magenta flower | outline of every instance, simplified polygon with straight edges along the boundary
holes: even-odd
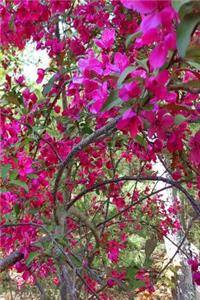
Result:
[[[73,54],[77,56],[80,55],[84,54],[85,50],[85,49],[82,44],[80,40],[76,38],[77,39],[71,39],[69,43],[69,47],[70,49],[73,53]]]
[[[195,136],[190,139],[190,143],[189,144],[191,148],[190,152],[189,157],[192,163],[198,168],[200,168],[200,129],[195,135]]]
[[[25,83],[25,77],[22,75],[20,76],[19,77],[15,79],[16,83],[17,83],[21,86],[23,86]]]
[[[123,72],[125,68],[129,65],[129,62],[127,57],[126,54],[123,54],[119,52],[116,52],[114,56],[114,64],[109,63],[109,60],[106,64],[106,68],[104,72],[104,74],[105,76],[110,74],[113,73],[119,73]]]
[[[193,277],[194,282],[197,283],[195,284],[200,286],[200,272],[198,271],[199,272],[194,272],[192,277]]]
[[[37,78],[36,82],[39,84],[42,82],[45,74],[45,70],[41,68],[40,67],[37,71],[38,78]]]
[[[32,163],[32,159],[26,156],[23,152],[19,152],[17,155],[18,161],[19,175],[23,177],[33,172]]]
[[[79,62],[79,66],[80,70],[86,77],[90,77],[92,74],[96,74],[101,75],[103,74],[103,68],[102,64],[95,56],[93,51],[89,51],[89,53],[88,58],[84,59],[80,59]]]
[[[118,272],[117,270],[113,270],[111,273],[111,277],[107,280],[107,284],[109,288],[113,288],[111,287],[118,285],[122,281],[126,279],[126,273],[124,272]]]
[[[119,259],[119,250],[120,246],[118,242],[115,240],[112,240],[108,241],[108,258],[112,261],[110,262],[117,263]]]
[[[197,259],[198,258],[193,258],[195,259],[189,259],[188,262],[189,266],[190,265],[193,272],[197,271],[198,269],[199,263]]]
[[[92,94],[92,98],[94,102],[90,107],[90,111],[93,113],[98,113],[100,111],[108,96],[107,86],[107,82],[104,82],[100,88],[93,91]]]
[[[154,11],[157,7],[158,5],[158,1],[156,0],[142,0],[138,1],[128,0],[120,0],[125,7],[131,9],[135,10],[140,13],[142,14],[146,13],[150,13]]]
[[[141,91],[137,83],[135,82],[130,82],[132,83],[127,83],[123,85],[123,87],[119,90],[119,94],[120,98],[124,101],[127,101],[131,99],[139,96]]]
[[[150,55],[149,58],[149,62],[153,70],[160,68],[166,61],[168,52],[168,49],[164,43],[160,43],[159,45],[152,50]]]
[[[174,121],[173,117],[169,114],[167,114],[163,111],[159,111],[156,115],[154,112],[150,111],[147,111],[143,113],[145,118],[149,123],[149,125],[148,134],[151,139],[155,133],[158,137],[161,140],[166,138],[167,133],[171,127],[173,125]]]
[[[62,13],[66,10],[70,8],[71,2],[71,0],[59,1],[61,0],[50,0],[51,5],[51,9],[52,13]]]
[[[101,48],[102,49],[111,49],[114,43],[115,37],[115,30],[113,29],[105,29],[102,34],[102,38],[100,39],[94,39],[95,42],[97,46]]]
[[[157,98],[163,99],[167,97],[168,95],[167,86],[169,79],[169,72],[166,70],[162,70],[157,76],[153,76],[149,78],[146,79],[145,83],[145,87]]]
[[[114,56],[114,63],[116,67],[117,67],[119,72],[125,71],[124,70],[128,65],[128,56],[127,58],[126,54],[123,54],[119,52],[116,52]]]
[[[117,125],[117,128],[125,132],[129,131],[131,135],[132,139],[133,138],[136,136],[139,129],[140,128],[142,128],[142,123],[141,119],[137,116],[135,112],[132,111],[132,109],[129,109],[123,114],[121,119],[120,120]]]
[[[154,29],[158,27],[160,25],[161,21],[160,15],[157,13],[150,15],[143,17],[143,18],[142,22],[140,26],[143,32],[145,33],[152,29]]]
[[[112,202],[116,207],[118,210],[123,209],[125,206],[125,200],[121,197],[115,197],[112,201]]]

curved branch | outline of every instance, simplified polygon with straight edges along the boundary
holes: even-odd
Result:
[[[130,205],[116,213],[116,214],[101,222],[96,225],[97,228],[111,221],[117,217],[121,215],[125,212],[126,212],[130,209],[138,204],[142,203],[143,201],[156,194],[168,189],[172,188],[171,186],[167,186],[165,187],[164,187],[156,191],[151,192],[151,193],[142,197],[138,200],[130,204]]]
[[[11,254],[4,258],[0,259],[0,272],[2,272],[9,268],[9,267],[14,265],[17,262],[23,259],[24,257],[24,255],[18,250],[15,251],[11,253]]]
[[[110,122],[87,137],[81,140],[78,144],[73,147],[70,153],[69,153],[58,171],[55,182],[53,190],[53,198],[55,203],[56,201],[56,194],[58,190],[59,184],[63,173],[65,169],[68,165],[72,158],[81,150],[86,146],[87,146],[97,140],[97,138],[98,138],[103,135],[108,135],[108,132],[115,127],[120,118],[120,116],[119,116],[110,121]]]
[[[97,244],[99,245],[99,242],[100,238],[99,234],[94,225],[95,224],[92,224],[86,215],[83,214],[80,210],[75,207],[71,207],[69,211],[69,213],[78,218],[86,227],[90,229],[95,238]]]
[[[119,178],[109,179],[104,181],[100,183],[98,183],[87,189],[86,189],[75,197],[75,198],[70,201],[66,208],[67,209],[69,209],[78,200],[83,196],[88,193],[105,185],[122,181],[141,181],[139,182],[146,181],[160,181],[170,185],[176,188],[184,194],[189,201],[195,211],[200,217],[200,205],[198,204],[197,203],[193,197],[180,183],[165,177],[159,176],[124,176]]]

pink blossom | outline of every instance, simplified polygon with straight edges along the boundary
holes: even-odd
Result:
[[[54,57],[52,56],[57,55],[59,54],[64,50],[65,44],[66,43],[58,41],[55,37],[54,39],[48,39],[45,44],[45,47],[50,49],[49,54],[50,57]]]
[[[162,70],[157,76],[153,76],[149,78],[146,79],[145,83],[145,87],[155,96],[159,99],[163,99],[167,97],[168,95],[167,87],[166,87],[170,77],[169,76],[169,72],[166,70]]]
[[[19,152],[17,155],[18,161],[19,175],[23,177],[33,172],[32,163],[32,159],[26,156],[23,152]]]
[[[51,5],[51,9],[53,13],[58,13],[56,12],[62,13],[66,10],[70,8],[71,2],[71,0],[63,0],[65,1],[57,0],[50,0]]]
[[[124,70],[128,65],[128,58],[126,54],[123,54],[119,52],[116,52],[114,56],[114,63],[117,68],[118,68],[119,72],[125,71]]]
[[[189,259],[188,262],[189,266],[190,265],[193,272],[198,270],[199,264],[198,259],[196,258],[192,259]]]
[[[97,74],[102,75],[103,73],[103,68],[102,64],[95,56],[93,51],[89,51],[88,56],[88,58],[84,59],[80,59],[79,62],[79,66],[80,70],[86,77],[90,77],[93,74]]]
[[[113,263],[117,263],[119,259],[119,250],[120,246],[118,242],[115,240],[111,240],[107,242],[108,248],[108,257]]]
[[[199,272],[194,272],[192,277],[193,277],[194,282],[199,286],[200,286],[200,272],[198,271]]]
[[[169,130],[173,124],[174,123],[174,119],[173,118],[170,114],[166,114],[165,111],[161,111],[161,110],[157,113],[155,113],[151,111],[148,111],[144,112],[144,118],[149,122],[149,126],[148,133],[150,138],[152,138],[155,133],[157,135],[159,139],[165,139]]]
[[[160,38],[160,34],[158,29],[155,28],[151,28],[153,29],[149,29],[146,33],[145,31],[144,33],[141,37],[136,40],[136,47],[139,48],[140,48],[145,45],[150,45],[154,42],[159,42]]]
[[[97,46],[103,49],[111,49],[114,43],[115,37],[115,30],[113,29],[105,29],[102,34],[102,38],[100,39],[94,39],[95,42]]]
[[[123,114],[121,119],[120,120],[117,125],[117,128],[121,130],[126,132],[129,131],[131,135],[132,139],[133,138],[136,136],[139,129],[140,128],[143,126],[141,120],[136,114],[136,113],[131,110],[133,109],[129,109]]]
[[[37,71],[38,78],[37,78],[36,82],[39,84],[42,82],[45,74],[45,70],[41,68],[40,67]]]
[[[90,291],[95,291],[96,289],[97,284],[96,281],[91,278],[87,275],[83,276],[85,277],[85,280],[87,284],[87,286],[88,286],[90,287],[86,289],[88,289],[88,291],[92,292]]]
[[[125,280],[126,276],[126,272],[120,272],[116,270],[113,270],[111,273],[111,275],[109,279],[108,278],[107,283],[108,287],[112,288],[112,287],[120,284],[121,282],[121,281]]]
[[[72,52],[73,52],[73,54],[77,56],[80,55],[84,54],[85,50],[85,49],[80,40],[76,38],[77,39],[71,39],[69,43],[69,47]]]
[[[154,29],[158,27],[160,25],[161,21],[160,17],[158,13],[157,13],[143,17],[142,21],[140,26],[143,32],[145,33],[152,29]]]
[[[15,79],[16,83],[17,83],[22,86],[24,85],[25,81],[25,77],[22,75],[20,76],[19,77]]]
[[[139,96],[141,92],[140,88],[139,87],[137,82],[133,82],[129,83],[125,83],[121,89],[119,90],[119,94],[120,98],[124,101],[127,101],[131,99]]]
[[[150,54],[149,58],[149,62],[153,70],[158,69],[165,63],[167,58],[168,50],[165,43],[161,43],[153,49]]]
[[[125,200],[121,197],[117,197],[113,199],[112,203],[116,205],[117,209],[119,210],[125,207]]]
[[[5,214],[6,214],[12,211],[12,209],[16,203],[17,201],[17,196],[14,194],[10,192],[3,192],[5,193],[1,193],[0,202],[1,211],[2,215]]]
[[[179,151],[181,151],[183,148],[183,140],[185,136],[185,131],[187,127],[187,126],[186,122],[182,122],[172,133],[168,136],[167,147],[170,152]]]
[[[114,56],[114,63],[112,64],[108,62],[106,65],[106,71],[105,69],[104,74],[105,76],[114,73],[119,73],[123,72],[125,68],[129,65],[128,59],[126,55],[119,52],[116,52]]]
[[[193,164],[197,167],[200,167],[200,129],[195,135],[195,136],[190,139],[190,143],[189,144],[191,148],[189,156],[189,158]]]
[[[91,95],[94,103],[90,106],[90,111],[93,113],[98,113],[101,109],[108,96],[107,83],[108,82],[104,82],[100,88],[93,91]]]
[[[157,9],[158,3],[158,1],[156,0],[147,0],[149,1],[143,0],[138,1],[128,0],[120,0],[124,6],[130,9],[136,10],[138,12],[143,14],[144,13],[150,13]]]
[[[54,277],[53,280],[53,282],[57,287],[60,283],[58,277]]]

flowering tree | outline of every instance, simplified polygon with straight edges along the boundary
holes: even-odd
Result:
[[[191,209],[196,220],[200,215],[200,135],[199,122],[200,104],[199,100],[200,84],[199,36],[198,25],[200,21],[200,5],[198,1],[122,0],[102,1],[6,0],[0,4],[1,20],[1,50],[4,56],[1,60],[3,76],[1,118],[1,159],[2,163],[1,180],[1,250],[3,254],[0,264],[1,271],[11,268],[21,274],[18,285],[27,284],[38,286],[42,299],[49,299],[41,283],[45,277],[51,278],[62,299],[112,299],[113,287],[132,292],[146,290],[153,294],[154,286],[163,271],[155,273],[150,257],[158,242],[170,232],[176,232],[182,227],[176,216],[182,209],[178,197],[167,209],[163,203],[162,194],[167,189],[175,189]],[[51,59],[48,69],[39,68],[36,84],[30,86],[20,71],[19,55],[28,42],[33,42],[37,50],[45,49]],[[135,250],[129,239],[135,233],[147,236],[144,259],[140,265],[126,263],[126,256]],[[192,267],[193,283],[200,284],[199,258],[187,256]],[[158,175],[152,167],[158,159],[170,176]],[[158,181],[166,184],[160,190],[155,188]]]

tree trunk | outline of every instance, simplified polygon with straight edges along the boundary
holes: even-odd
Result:
[[[75,285],[75,282],[73,282],[70,276],[70,274],[65,261],[62,256],[62,253],[58,247],[55,247],[53,251],[53,255],[55,260],[57,264],[59,277],[60,283],[60,299],[63,300],[78,300],[77,297]]]
[[[174,294],[174,300],[198,300],[200,299],[195,286],[192,280],[192,274],[190,266],[188,264],[188,257],[184,253],[188,254],[188,256],[191,256],[191,246],[184,231],[181,226],[181,229],[175,233],[169,233],[165,239],[164,237],[164,241],[168,258],[174,261],[179,263],[181,267],[180,268],[177,275],[177,280],[176,289]],[[173,207],[175,203],[175,199],[176,199],[178,195],[177,190],[173,189],[168,189],[162,192],[163,197],[163,201],[166,211],[169,207]],[[158,172],[158,174],[169,178],[170,174],[166,170],[162,163],[158,160],[154,166],[154,170]],[[156,188],[160,189],[166,185],[166,184],[158,181]],[[178,215],[174,216],[174,220],[177,219],[180,223],[180,219]],[[196,255],[198,254],[194,253]]]

